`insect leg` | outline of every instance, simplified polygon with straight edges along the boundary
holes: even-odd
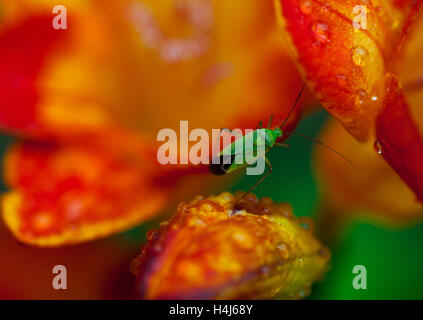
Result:
[[[268,167],[269,167],[269,171],[251,188],[250,189],[243,197],[254,190],[258,185],[264,181],[273,170],[272,166],[270,162],[266,156],[265,158],[265,162]]]
[[[272,114],[269,119],[269,121],[267,127],[269,130],[272,124],[273,118],[273,114]]]
[[[298,135],[324,147],[335,153],[346,160],[347,161],[352,165],[353,165],[353,162],[345,156],[331,147],[316,139],[312,138],[300,133],[294,131],[292,132],[287,132],[284,134],[290,135],[294,135],[292,134]]]
[[[273,145],[287,148],[291,148],[291,146],[287,144],[283,143],[275,142],[275,144]]]

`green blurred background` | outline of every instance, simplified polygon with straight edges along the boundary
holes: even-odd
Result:
[[[312,294],[308,299],[423,299],[423,250],[421,250],[423,241],[423,223],[412,227],[397,229],[388,228],[369,221],[355,220],[350,222],[340,238],[332,245],[332,267],[323,281],[313,286]],[[270,152],[269,158],[273,165],[275,171],[254,191],[259,197],[267,196],[277,201],[285,201],[291,203],[297,216],[315,216],[318,204],[318,193],[312,170],[312,148],[320,147],[301,137],[293,136],[287,142],[292,148],[276,148]],[[122,235],[117,235],[106,241],[111,241],[133,248],[134,252],[139,252],[139,247],[146,239],[146,232],[151,228],[157,226],[162,218],[144,224]],[[301,123],[297,131],[312,137],[317,137],[328,116],[324,110],[306,117]],[[367,269],[367,290],[355,290],[351,284],[355,275],[351,272],[356,265],[364,265]],[[249,189],[257,180],[256,176],[244,176],[229,189],[232,191]],[[1,151],[3,152],[12,139],[5,136],[1,136]]]

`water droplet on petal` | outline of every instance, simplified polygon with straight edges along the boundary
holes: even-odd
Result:
[[[286,260],[290,257],[290,253],[288,248],[286,244],[281,244],[276,247],[282,259]]]
[[[300,6],[300,10],[305,14],[310,14],[312,11],[312,6],[311,1],[307,0],[304,1],[303,0]]]
[[[353,48],[351,53],[353,62],[358,66],[363,66],[365,63],[368,57],[369,53],[367,49],[363,47],[359,46],[354,48]]]
[[[204,197],[200,195],[198,195],[194,198],[194,202],[198,202],[199,201],[204,200]]]
[[[374,101],[378,101],[378,97],[376,96],[372,96],[371,100]]]
[[[363,97],[367,96],[367,94],[366,90],[362,89],[360,89],[356,92],[362,97]]]
[[[382,155],[383,154],[383,150],[381,144],[380,145],[379,141],[376,141],[374,144],[374,148],[379,155]]]
[[[321,8],[323,12],[328,12],[330,8],[330,4],[327,2],[324,4],[323,4]]]
[[[362,89],[360,89],[356,91],[356,101],[358,104],[362,104],[364,103],[367,96],[368,95],[366,90]]]
[[[326,43],[330,41],[329,38],[328,25],[323,23],[316,23],[312,25],[312,31],[314,34],[315,39],[320,43],[322,44]]]

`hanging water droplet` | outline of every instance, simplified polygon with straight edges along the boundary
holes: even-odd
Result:
[[[359,46],[354,48],[353,48],[351,53],[352,55],[352,59],[355,65],[359,66],[363,66],[365,63],[368,57],[369,53],[367,49],[363,47]]]
[[[367,95],[367,91],[363,89],[360,89],[356,92],[362,97],[368,96]]]
[[[314,34],[315,39],[320,43],[322,44],[326,43],[330,41],[329,38],[328,25],[323,23],[316,23],[312,25],[312,31]]]
[[[327,2],[324,4],[323,4],[321,8],[323,12],[328,12],[330,8],[330,4]]]
[[[311,1],[307,0],[304,1],[303,0],[300,6],[300,10],[305,14],[310,14],[312,11],[312,5]]]
[[[379,141],[376,141],[374,144],[374,148],[379,155],[382,155],[383,154],[383,150],[381,144],[380,145]]]
[[[281,244],[276,247],[277,248],[280,255],[282,259],[287,260],[289,258],[290,254],[288,247],[284,244]]]

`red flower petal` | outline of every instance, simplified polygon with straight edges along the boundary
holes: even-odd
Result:
[[[42,131],[37,118],[36,107],[38,100],[38,94],[35,80],[38,76],[42,66],[57,43],[66,37],[67,31],[63,29],[59,32],[53,29],[52,24],[52,20],[50,16],[40,16],[28,19],[0,35],[0,126],[10,131],[15,131],[19,133],[32,134],[40,134]]]
[[[392,76],[388,76],[388,84],[389,92],[385,99],[383,108],[377,118],[376,125],[376,133],[379,147],[385,159],[400,176],[404,181],[416,194],[419,200],[423,201],[423,143],[422,138],[410,114],[407,101],[396,79]]]

